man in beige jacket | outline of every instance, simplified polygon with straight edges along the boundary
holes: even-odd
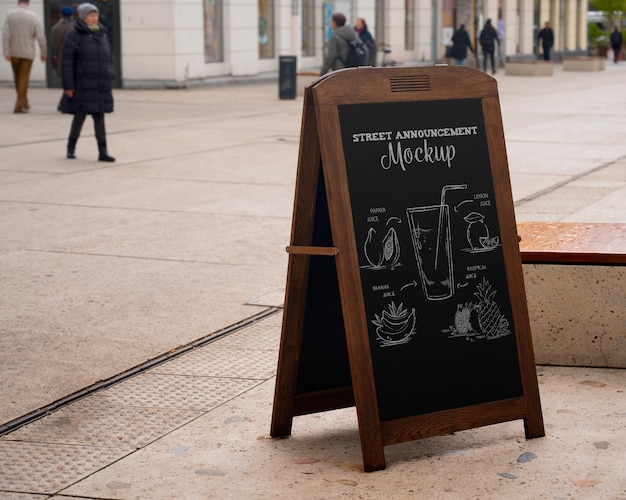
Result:
[[[46,62],[47,47],[43,27],[40,21],[34,13],[29,10],[29,0],[18,0],[18,8],[9,11],[5,19],[3,29],[3,52],[5,59],[11,63],[17,96],[14,113],[27,113],[30,108],[27,96],[28,86],[33,59],[35,58],[35,39],[38,43],[42,62]]]

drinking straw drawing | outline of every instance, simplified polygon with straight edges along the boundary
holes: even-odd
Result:
[[[440,208],[437,232],[437,238],[435,256],[435,270],[438,266],[438,259],[440,240],[441,233],[443,229],[443,221],[444,213],[445,197],[447,190],[467,189],[467,184],[461,184],[459,185],[447,185],[442,188],[441,193],[440,204]]]

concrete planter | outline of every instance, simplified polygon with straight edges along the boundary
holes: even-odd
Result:
[[[537,364],[626,368],[626,311],[623,306],[624,302],[626,277],[626,255],[623,251],[626,238],[626,224],[612,223],[561,223],[523,222],[518,225],[528,308]]]
[[[505,64],[505,73],[509,76],[553,76],[554,69],[554,65],[551,61],[535,60],[508,60]]]
[[[597,49],[597,55],[600,57],[606,57],[608,53],[609,47],[607,44],[598,44]]]
[[[604,71],[606,66],[606,57],[591,57],[577,57],[565,58],[563,61],[563,71]]]

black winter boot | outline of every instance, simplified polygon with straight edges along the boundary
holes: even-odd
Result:
[[[70,159],[76,159],[75,152],[76,141],[69,140],[67,146],[67,158]]]
[[[114,162],[116,161],[114,157],[108,155],[106,143],[98,143],[99,155],[98,161],[109,162]]]
[[[86,115],[82,113],[77,112],[73,117],[70,132],[68,137],[67,152],[67,158],[71,159],[75,159],[75,150],[76,144],[79,138]]]

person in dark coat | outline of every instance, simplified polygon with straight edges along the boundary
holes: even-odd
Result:
[[[466,30],[464,24],[461,24],[459,28],[453,35],[451,39],[453,43],[451,51],[451,55],[456,61],[458,65],[462,65],[464,60],[467,56],[467,48],[471,53],[473,50],[468,32]]]
[[[483,71],[487,71],[487,56],[491,61],[491,71],[496,72],[496,66],[493,55],[496,49],[496,41],[500,47],[500,41],[498,38],[498,33],[491,22],[491,19],[487,19],[485,26],[480,33],[480,45],[483,50]]]
[[[617,64],[620,57],[621,48],[623,43],[623,38],[622,34],[617,26],[615,26],[613,31],[610,36],[610,41],[613,52],[614,58],[614,63]]]
[[[369,65],[375,68],[376,64],[376,55],[377,53],[375,41],[371,33],[368,29],[366,21],[362,18],[357,18],[355,22],[355,26],[354,28],[359,37],[368,49],[369,53]]]
[[[78,16],[73,26],[65,36],[62,53],[61,66],[62,85],[67,99],[63,99],[62,112],[74,114],[67,145],[67,158],[75,159],[75,147],[87,114],[92,115],[99,153],[98,161],[112,162],[116,160],[108,154],[107,148],[104,115],[113,111],[112,82],[114,78],[114,71],[111,47],[106,29],[99,22],[99,9],[94,5],[87,2],[78,6],[77,11]]]
[[[479,38],[483,54],[483,71],[486,72],[487,64],[487,57],[489,57],[491,62],[492,71],[495,75],[496,71],[494,58],[495,44],[499,43],[498,34],[492,23],[492,19],[487,19],[486,23],[480,34]]]
[[[51,30],[50,43],[52,59],[51,60],[53,69],[60,77],[61,71],[61,67],[60,63],[62,55],[63,42],[66,34],[72,26],[73,22],[72,18],[75,13],[75,9],[70,6],[63,6],[60,11],[61,17],[54,25]]]
[[[541,41],[543,50],[543,59],[547,61],[550,60],[550,53],[551,49],[554,44],[554,33],[551,27],[549,22],[544,22],[544,28],[538,33],[538,42]]]

